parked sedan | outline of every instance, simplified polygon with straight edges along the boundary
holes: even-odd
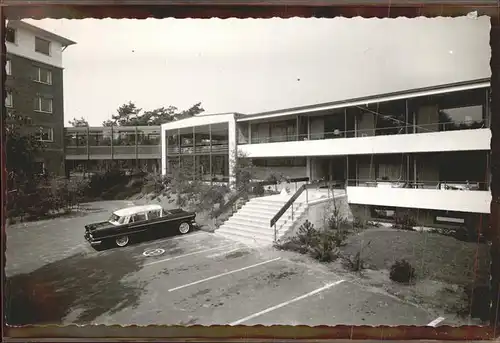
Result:
[[[119,247],[123,247],[128,245],[132,237],[141,234],[151,233],[155,234],[176,232],[182,234],[186,234],[196,227],[195,219],[197,215],[193,212],[188,212],[181,209],[166,210],[156,203],[151,205],[135,206],[121,209],[113,212],[108,220],[103,222],[93,223],[85,226],[85,238],[92,246],[113,244]]]

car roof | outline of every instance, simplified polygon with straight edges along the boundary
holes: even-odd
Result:
[[[161,210],[162,206],[158,204],[149,204],[147,205],[135,206],[119,209],[113,213],[119,216],[128,216],[137,213],[149,211],[154,210]]]

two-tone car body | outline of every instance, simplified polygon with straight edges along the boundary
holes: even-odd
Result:
[[[123,247],[129,244],[131,238],[141,234],[164,234],[176,232],[182,234],[186,234],[196,227],[195,219],[197,215],[193,212],[188,212],[181,209],[165,210],[158,204],[151,204],[149,205],[135,206],[121,209],[113,212],[107,221],[93,223],[85,226],[85,231],[84,238],[93,246],[105,246],[113,244],[119,247]]]

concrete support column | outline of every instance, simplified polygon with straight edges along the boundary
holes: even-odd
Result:
[[[237,150],[236,121],[234,117],[229,120],[228,125],[228,136],[229,158],[229,184],[234,186],[235,179],[235,174],[234,176],[238,155]]]
[[[169,170],[168,165],[168,140],[167,136],[168,132],[162,125],[160,130],[161,134],[161,171],[162,175],[166,175],[167,174]]]

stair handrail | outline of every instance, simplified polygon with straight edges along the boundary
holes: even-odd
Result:
[[[276,243],[277,239],[277,229],[276,224],[278,221],[289,208],[292,207],[292,221],[294,213],[293,209],[293,205],[295,201],[305,190],[307,191],[307,184],[303,184],[281,208],[276,214],[270,221],[270,227],[274,227],[274,240]],[[307,196],[307,192],[306,193],[306,198]]]

